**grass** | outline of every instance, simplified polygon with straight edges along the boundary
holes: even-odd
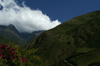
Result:
[[[74,63],[78,66],[87,66],[92,63],[95,62],[96,62],[100,61],[100,51],[99,53],[100,49],[97,50],[93,51],[80,55],[70,58],[69,61],[73,62]]]
[[[99,52],[95,51],[94,50],[99,48],[100,46],[100,33],[99,35],[100,31],[100,11],[96,11],[91,13],[90,13],[80,16],[73,18],[73,19],[66,22],[58,26],[57,27],[47,31],[43,33],[39,36],[34,39],[35,40],[30,41],[30,43],[26,46],[28,50],[29,49],[34,48],[38,49],[37,55],[38,55],[43,59],[46,63],[47,61],[50,66],[55,65],[61,63],[63,64],[62,60],[63,61],[65,59],[70,58],[75,56],[75,58],[72,58],[73,62],[79,65],[79,66],[83,63],[84,66],[85,66],[93,62],[96,62],[100,60],[95,61],[98,57],[99,59]],[[95,60],[91,60],[92,56],[93,58]],[[86,61],[85,63],[86,59],[88,59],[87,63]],[[90,52],[93,51],[95,52]],[[81,52],[81,56],[80,54]],[[89,56],[90,54],[91,56]],[[93,54],[94,53],[96,54]],[[80,56],[77,56],[78,55]],[[95,56],[97,57],[94,57]]]

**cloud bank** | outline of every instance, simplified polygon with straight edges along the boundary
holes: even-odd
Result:
[[[42,13],[42,11],[38,10],[33,10],[29,7],[27,7],[24,3],[20,4],[23,6],[19,6],[15,1],[16,0],[0,0],[0,25],[4,25],[8,26],[8,25],[12,24],[17,28],[19,32],[26,32],[30,33],[34,31],[43,30],[47,30],[55,27],[60,24],[61,24],[58,20],[52,21],[50,19],[47,15]]]

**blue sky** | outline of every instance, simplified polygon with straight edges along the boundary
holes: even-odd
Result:
[[[87,13],[90,12],[98,10],[100,10],[100,0],[24,0],[26,5],[33,9],[37,9],[41,10],[44,14],[48,15],[51,19],[52,20],[56,20],[57,19],[62,22],[68,21],[69,20],[73,18],[74,17],[82,15]]]
[[[67,21],[77,16],[78,16],[91,12],[98,10],[100,10],[100,0],[0,0],[0,25],[9,25],[11,24],[15,26],[19,32],[28,32],[30,33],[34,31],[44,30],[48,30],[53,28],[61,24],[62,23]],[[25,1],[25,4],[22,4],[22,1]]]

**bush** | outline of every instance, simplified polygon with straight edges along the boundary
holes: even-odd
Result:
[[[44,62],[40,59],[40,57],[35,54],[37,51],[37,49],[34,49],[34,48],[30,50],[20,48],[19,45],[13,45],[13,43],[8,43],[8,45],[3,44],[1,45],[0,46],[0,66],[42,66],[40,65]]]
[[[13,48],[10,46],[4,44],[0,46],[0,60],[1,58],[0,64],[3,65],[16,66],[20,65],[18,66],[23,65],[24,65],[24,63],[28,60],[23,57],[21,57],[21,55],[16,52],[15,49],[16,48]]]

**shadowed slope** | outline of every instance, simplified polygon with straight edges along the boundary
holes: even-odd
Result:
[[[32,39],[41,34],[43,31],[37,31],[30,33],[21,33],[14,27],[16,26],[10,25],[6,26],[2,25],[0,25],[0,35],[2,35],[2,36],[14,41],[18,43],[23,46],[27,45],[25,44],[27,43]]]
[[[30,42],[26,47],[29,49],[34,48],[38,49],[38,50],[37,54],[44,59],[46,63],[47,63],[51,66],[53,65],[56,66],[54,65],[60,66],[60,63],[63,64],[62,61],[64,60],[72,62],[79,66],[82,64],[75,60],[77,58],[78,59],[79,59],[81,54],[85,57],[82,59],[86,59],[86,57],[87,53],[90,52],[94,51],[95,54],[95,51],[94,50],[99,50],[100,44],[100,33],[99,35],[100,31],[100,11],[96,11],[96,12],[89,13],[84,15],[73,18],[73,19],[66,22],[60,25],[53,29],[47,31],[43,33],[39,36]],[[95,60],[91,61],[86,63],[88,64],[86,65],[82,65],[85,66],[86,66],[92,63],[93,62],[95,62]],[[99,57],[99,54],[97,54],[98,52],[96,51],[96,54],[98,55],[97,58]],[[75,56],[79,56],[78,58]],[[72,57],[75,57],[75,59],[73,58]],[[85,56],[84,53],[86,54],[86,55]],[[91,55],[90,59],[92,57]],[[71,58],[73,59],[71,60],[70,60]],[[80,58],[79,62],[81,60]],[[92,54],[94,53],[89,53]],[[100,61],[99,59],[98,61]],[[83,61],[82,63],[84,63]],[[67,64],[68,66],[68,62]],[[66,66],[66,63],[65,65]],[[70,66],[70,63],[69,65]]]

